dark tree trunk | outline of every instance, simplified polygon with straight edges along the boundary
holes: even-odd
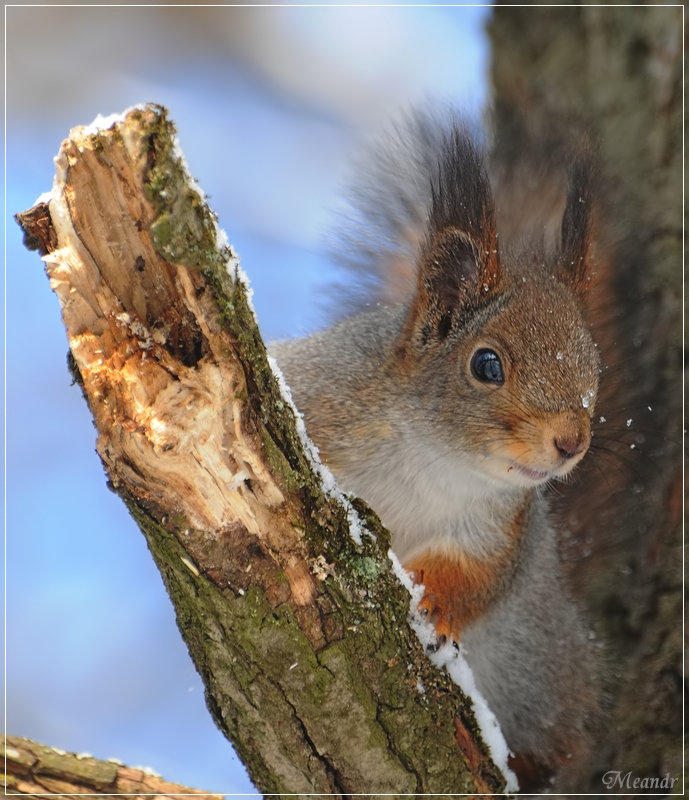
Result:
[[[561,161],[573,139],[583,136],[598,143],[600,165],[599,190],[601,200],[596,219],[596,282],[592,289],[592,322],[605,364],[598,412],[603,419],[596,427],[592,450],[576,484],[555,501],[571,533],[561,542],[571,578],[608,650],[610,715],[585,791],[603,792],[602,774],[613,769],[637,778],[681,777],[682,755],[682,337],[682,100],[683,29],[682,7],[572,7],[498,7],[488,27],[493,49],[494,125],[500,142],[509,142],[514,154],[526,154],[525,166],[514,172],[502,161],[495,167],[506,193],[527,192],[523,207],[537,210],[546,221],[558,189],[538,178],[541,165]]]

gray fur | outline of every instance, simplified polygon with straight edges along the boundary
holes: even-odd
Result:
[[[575,414],[584,431],[586,412],[593,413],[598,377],[598,357],[582,317],[578,293],[584,272],[585,246],[569,231],[562,240],[576,243],[577,273],[570,278],[560,270],[560,260],[545,266],[539,254],[501,264],[498,276],[490,263],[476,265],[476,280],[453,277],[452,248],[434,249],[436,240],[457,229],[474,243],[478,261],[488,252],[489,232],[484,243],[480,220],[491,214],[492,198],[483,183],[479,151],[466,138],[450,153],[447,144],[454,132],[465,138],[465,126],[435,130],[435,119],[415,120],[407,134],[408,161],[400,160],[400,148],[374,172],[380,202],[373,226],[365,229],[359,264],[387,256],[397,248],[418,272],[417,297],[410,302],[362,311],[309,338],[278,343],[271,348],[306,419],[307,429],[343,489],[362,497],[377,511],[391,532],[393,548],[403,564],[423,552],[451,552],[458,547],[473,558],[490,559],[504,546],[510,521],[519,509],[527,509],[514,566],[486,613],[466,628],[461,637],[478,686],[498,718],[511,750],[550,765],[583,748],[597,714],[598,694],[594,652],[587,632],[561,575],[556,535],[548,521],[546,503],[536,486],[510,466],[501,467],[502,445],[511,443],[506,413],[529,430],[529,420]],[[471,375],[470,358],[485,339],[503,355],[509,379],[502,387],[484,386]],[[427,225],[423,235],[394,242],[410,223]],[[468,171],[467,183],[446,192],[433,208],[433,195],[451,182],[461,183]],[[570,466],[553,467],[549,480],[567,472]],[[583,213],[581,241],[587,236],[588,218]],[[469,151],[480,166],[464,166]],[[467,211],[471,192],[482,194]],[[364,208],[375,205],[369,191]],[[452,202],[461,205],[453,218]]]

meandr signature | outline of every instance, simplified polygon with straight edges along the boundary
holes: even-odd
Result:
[[[636,776],[630,771],[626,772],[612,770],[605,773],[602,777],[602,781],[606,788],[610,790],[615,789],[638,789],[647,790],[660,789],[662,790],[673,789],[679,778],[673,777],[668,773],[661,777],[642,777]]]

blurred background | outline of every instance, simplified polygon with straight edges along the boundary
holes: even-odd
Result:
[[[255,791],[244,770],[206,711],[202,686],[176,628],[172,607],[141,535],[118,498],[107,491],[89,413],[66,368],[67,346],[58,308],[37,254],[25,250],[12,215],[33,205],[38,195],[51,188],[54,156],[70,128],[141,102],[156,102],[168,106],[190,169],[208,195],[252,282],[259,321],[266,339],[306,333],[323,323],[318,298],[333,274],[326,255],[330,215],[358,140],[404,108],[431,97],[451,102],[478,114],[486,101],[488,48],[484,30],[490,7],[83,7],[6,7],[6,161],[5,233],[6,255],[6,731],[64,749],[153,768],[168,780],[225,794]]]

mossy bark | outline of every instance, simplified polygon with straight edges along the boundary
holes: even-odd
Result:
[[[69,753],[22,738],[2,736],[2,741],[5,758],[4,787],[6,795],[21,795],[31,797],[39,797],[47,794],[70,798],[91,794],[116,797],[124,794],[138,796],[153,795],[163,800],[181,795],[193,796],[198,800],[221,800],[222,795],[207,794],[184,786],[167,782],[149,770],[128,767],[112,760],[102,761],[85,754]]]
[[[498,792],[505,784],[480,738],[468,701],[446,675],[431,665],[408,624],[409,596],[397,579],[388,556],[389,538],[371,511],[324,490],[296,431],[294,415],[270,369],[233,252],[218,234],[213,214],[187,173],[164,108],[150,106],[133,110],[106,130],[74,129],[61,148],[51,200],[18,217],[30,245],[40,249],[61,304],[74,367],[97,426],[99,452],[110,481],[143,531],[175,607],[178,625],[205,685],[208,706],[218,726],[234,744],[259,790],[272,793],[451,792]],[[348,521],[356,511],[369,529],[360,545],[350,536]]]
[[[583,136],[597,142],[600,163],[598,215],[596,221],[596,281],[592,293],[592,322],[605,364],[598,423],[587,468],[559,505],[569,536],[562,543],[572,581],[590,611],[608,651],[610,716],[584,791],[602,792],[601,776],[607,771],[631,772],[634,777],[682,776],[682,383],[682,243],[683,8],[648,5],[635,7],[584,6],[495,8],[489,27],[493,51],[494,122],[498,141],[511,143],[507,159],[519,154],[524,165],[518,174],[501,162],[496,167],[508,193],[522,192],[525,215],[553,196],[540,178],[544,164],[566,161],[566,146]],[[677,781],[672,791],[683,791]]]

